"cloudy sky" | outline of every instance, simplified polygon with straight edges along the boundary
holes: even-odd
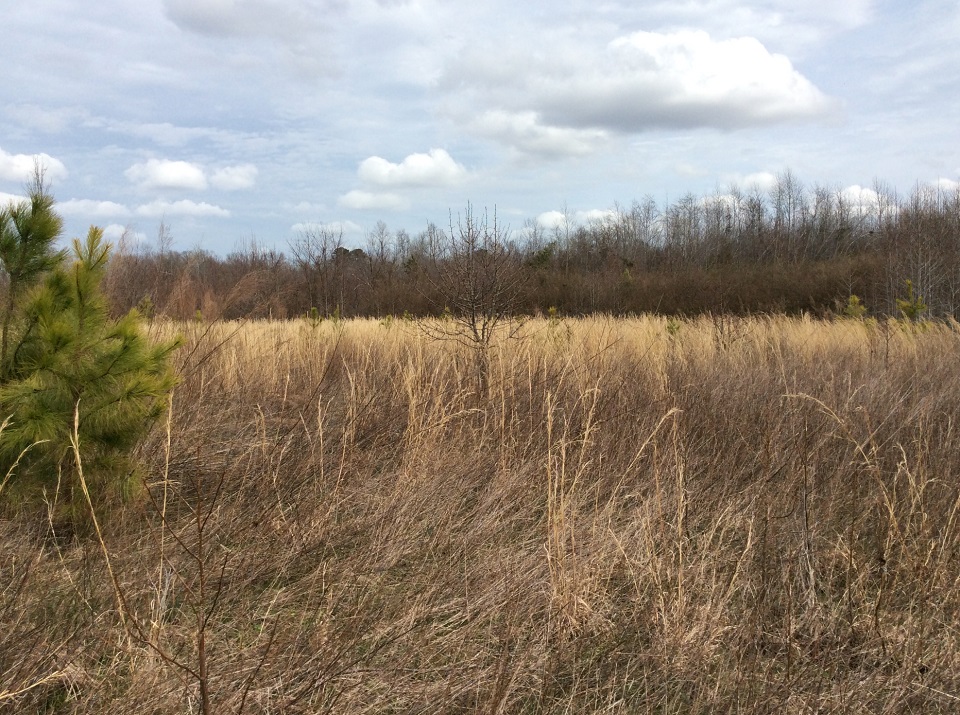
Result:
[[[431,220],[442,225],[468,202],[492,208],[511,226],[564,209],[582,219],[650,195],[659,202],[767,181],[787,168],[806,184],[868,188],[878,179],[907,194],[918,184],[960,180],[960,4],[953,0],[755,0],[660,0],[561,0],[528,4],[504,0],[254,0],[40,0],[5,7],[0,48],[0,200],[20,194],[39,154],[72,235],[95,223],[115,236],[126,229],[151,241],[164,220],[179,250],[199,247],[223,254],[252,239],[282,249],[305,225],[341,226],[348,244],[361,245],[378,220],[416,234]]]

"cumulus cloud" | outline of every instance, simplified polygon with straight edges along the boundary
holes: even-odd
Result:
[[[58,180],[65,179],[68,175],[65,165],[59,160],[45,153],[32,155],[24,154],[9,154],[0,147],[0,180],[27,182],[31,180],[34,173],[35,163],[39,163],[45,173],[47,180]]]
[[[771,52],[756,38],[714,39],[704,31],[683,30],[675,32],[637,32],[614,39],[601,49],[573,45],[564,54],[539,52],[534,48],[516,48],[500,53],[469,52],[449,67],[440,87],[451,92],[450,113],[487,134],[501,138],[526,151],[545,144],[548,150],[587,153],[604,132],[635,133],[653,129],[708,127],[729,130],[794,120],[805,120],[824,114],[831,106],[830,100],[794,67],[786,56]],[[479,122],[461,106],[489,106]],[[570,130],[594,134],[569,134]]]
[[[113,223],[103,227],[104,238],[112,242],[116,242],[122,239],[126,240],[130,233],[128,233],[128,227],[121,224]]]
[[[894,196],[882,187],[878,190],[857,185],[851,185],[837,191],[835,197],[838,205],[848,212],[859,217],[872,217],[895,216],[900,213],[901,208]]]
[[[404,210],[409,208],[409,202],[405,197],[392,193],[376,193],[359,190],[352,190],[338,198],[339,205],[345,208],[361,210],[372,210],[376,209],[389,210]]]
[[[208,184],[203,168],[196,164],[184,161],[176,161],[156,159],[152,158],[146,162],[136,164],[127,169],[124,174],[127,179],[142,189],[172,189],[203,190],[207,188]]]
[[[889,201],[880,195],[876,190],[858,185],[852,185],[839,190],[839,198],[854,214],[863,215],[871,215],[879,213],[881,206],[885,206],[889,211],[893,208],[888,205]]]
[[[57,210],[66,216],[83,216],[101,218],[125,217],[131,215],[129,208],[121,204],[110,201],[101,201],[86,199],[72,199],[57,204]]]
[[[202,165],[190,162],[161,159],[150,159],[132,166],[124,172],[126,178],[143,190],[167,189],[186,190],[205,190],[211,185],[219,190],[231,191],[251,188],[255,185],[258,171],[254,164],[242,164],[223,167],[213,170],[208,179],[208,172]]]
[[[358,176],[363,181],[381,186],[445,186],[457,183],[466,178],[467,172],[465,168],[454,160],[445,149],[430,149],[428,153],[415,153],[408,156],[398,164],[390,162],[378,156],[373,156],[366,159],[359,165]]]
[[[609,133],[601,129],[581,129],[545,125],[536,111],[490,110],[469,122],[468,127],[477,134],[497,140],[524,153],[550,157],[588,155],[609,140]]]
[[[240,164],[242,165],[230,166],[221,168],[214,171],[210,178],[210,183],[216,188],[228,191],[238,190],[252,188],[255,184],[258,173],[257,167],[252,164]]]
[[[537,223],[547,229],[554,229],[567,223],[567,216],[562,212],[554,210],[539,214],[536,219]]]
[[[936,189],[946,194],[953,194],[960,191],[960,182],[946,178],[939,178],[936,182],[932,182],[932,186]]]
[[[130,225],[112,223],[103,227],[104,237],[115,245],[122,245],[128,249],[133,248],[147,241],[147,237],[144,233],[137,231]]]
[[[217,217],[226,218],[230,216],[230,212],[218,206],[203,202],[195,202],[191,200],[167,201],[158,200],[139,206],[136,210],[136,215],[147,217],[178,216],[205,217]]]
[[[591,209],[593,210],[579,211],[575,215],[578,221],[587,224],[594,224],[603,223],[617,218],[617,212],[611,209]]]
[[[561,94],[548,104],[548,112],[563,116],[568,113],[574,121],[605,125],[626,131],[634,131],[651,127],[673,127],[710,126],[728,129],[814,116],[825,110],[826,97],[795,69],[787,57],[770,53],[757,39],[746,37],[716,41],[703,31],[682,31],[674,33],[637,32],[614,41],[608,46],[607,65],[613,72],[608,81],[601,80],[577,105],[568,108],[569,94]],[[581,85],[577,92],[589,89]]]
[[[749,190],[758,190],[762,192],[768,192],[773,189],[778,180],[776,174],[766,171],[760,171],[747,174],[729,174],[725,175],[725,180],[729,185],[738,187]]]

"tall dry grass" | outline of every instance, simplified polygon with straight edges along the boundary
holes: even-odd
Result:
[[[122,597],[118,600],[99,544],[58,538],[32,514],[0,520],[0,711],[32,712],[400,713],[711,713],[956,712],[960,707],[960,441],[960,332],[953,326],[719,317],[682,322],[656,318],[532,321],[522,338],[494,346],[487,397],[475,394],[473,355],[458,344],[430,341],[403,322],[190,324],[170,418],[142,449],[148,495],[103,528],[104,544]]]

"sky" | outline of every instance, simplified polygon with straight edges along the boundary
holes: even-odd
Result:
[[[444,227],[470,204],[496,212],[500,223],[518,229],[533,219],[549,227],[561,214],[582,223],[651,195],[660,205],[690,193],[700,196],[755,186],[765,189],[785,170],[801,181],[868,196],[878,181],[906,195],[919,185],[957,186],[960,168],[960,2],[941,0],[756,0],[662,0],[562,0],[534,3],[497,0],[36,0],[3,9],[4,42],[0,43],[0,202],[22,195],[38,156],[72,237],[100,225],[110,238],[152,244],[163,223],[177,250],[201,248],[222,255],[255,242],[284,251],[303,232],[319,227],[342,232],[346,245],[362,247],[378,222],[416,234],[432,221]]]

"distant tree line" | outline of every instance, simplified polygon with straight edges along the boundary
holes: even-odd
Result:
[[[531,220],[507,230],[494,216],[496,260],[474,264],[497,266],[510,281],[512,309],[521,314],[546,313],[552,309],[564,315],[657,312],[676,315],[768,312],[829,314],[842,309],[852,294],[875,315],[896,315],[909,283],[933,317],[960,316],[960,191],[918,186],[907,198],[880,184],[859,193],[804,185],[786,171],[768,191],[731,189],[708,196],[687,195],[663,206],[649,197],[581,226],[570,215],[548,227]],[[459,217],[454,213],[446,227],[431,224],[415,235],[379,222],[360,248],[348,247],[339,231],[321,226],[303,229],[284,252],[249,241],[223,258],[201,250],[171,251],[168,229],[163,226],[157,247],[118,250],[112,259],[106,289],[118,315],[132,307],[181,319],[263,317],[330,316],[438,315],[450,308],[444,286],[465,270],[456,239]]]

